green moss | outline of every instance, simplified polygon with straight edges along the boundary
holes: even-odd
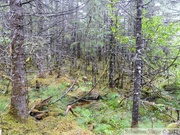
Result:
[[[0,116],[2,116],[1,127],[3,131],[4,134],[21,134],[19,135],[23,134],[22,135],[26,133],[27,131],[31,131],[31,132],[38,129],[37,128],[35,121],[30,117],[25,121],[27,122],[20,122],[11,115],[12,114],[6,113],[4,113]]]
[[[176,123],[172,123],[168,125],[167,128],[179,128],[177,124]]]
[[[27,120],[23,123],[16,120],[13,116],[8,113],[4,113],[3,115],[2,113],[2,121],[0,127],[3,131],[3,134],[9,134],[16,135],[14,134],[22,135],[26,134],[29,135],[33,135],[35,134],[40,135],[47,134],[60,135],[64,134],[65,135],[71,134],[74,132],[75,134],[79,133],[76,131],[80,131],[88,135],[92,134],[93,135],[89,130],[86,130],[79,127],[73,119],[74,118],[69,116],[65,117],[60,117],[62,118],[50,116],[45,118],[41,121],[37,121],[32,117],[29,116]]]
[[[68,94],[59,101],[54,104],[48,105],[42,108],[42,110],[47,110],[49,115],[40,121],[35,120],[35,118],[29,116],[26,123],[21,123],[8,114],[2,114],[2,120],[1,127],[4,134],[35,135],[51,134],[56,135],[77,135],[81,134],[86,135],[93,135],[93,133],[88,130],[92,130],[96,134],[120,134],[120,130],[126,128],[130,128],[131,122],[131,115],[132,100],[129,98],[125,99],[121,104],[119,104],[122,99],[124,99],[124,93],[130,93],[128,87],[132,87],[129,83],[124,86],[126,90],[120,90],[120,94],[114,89],[110,89],[104,85],[108,82],[100,82],[97,86],[92,92],[96,91],[102,95],[103,99],[96,101],[84,106],[80,106],[72,109],[78,117],[73,116],[70,112],[65,118],[64,114],[66,110],[67,106],[69,102],[74,100],[75,97],[80,97],[90,90],[92,86],[91,81],[92,79],[90,75],[86,75],[88,81],[82,79],[83,75],[80,74],[77,81],[80,87],[76,90],[77,86],[75,86],[74,91],[69,92]],[[38,90],[29,90],[29,97],[30,101],[29,106],[30,110],[35,104],[50,96],[54,96],[51,100],[52,102],[55,101],[62,96],[65,91],[72,85],[73,79],[66,75],[61,74],[60,78],[55,77],[58,75],[54,74],[45,78],[33,78],[30,82],[30,86],[35,88],[35,83],[36,79],[37,79],[42,87]],[[160,105],[156,105],[148,103],[147,105],[141,106],[140,111],[141,120],[139,126],[145,128],[153,126],[151,120],[146,118],[151,116],[159,118],[153,123],[155,127],[164,127],[164,120],[169,120],[166,115],[161,114],[160,110],[164,110],[163,102],[159,100]],[[3,102],[0,103],[0,109],[6,108],[4,107],[8,104],[10,97],[4,97],[4,99],[0,97]],[[146,89],[144,93],[149,94],[150,89]],[[148,112],[149,116],[146,116]],[[157,111],[157,114],[154,112]]]
[[[6,95],[0,95],[1,102],[0,103],[0,112],[4,112],[6,108],[7,108],[10,101],[10,97]]]
[[[180,128],[180,122],[175,122],[177,123],[172,123],[167,126],[167,128]]]

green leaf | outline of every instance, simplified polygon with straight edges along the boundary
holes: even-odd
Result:
[[[113,26],[111,26],[111,29],[114,34],[116,32],[116,28]]]

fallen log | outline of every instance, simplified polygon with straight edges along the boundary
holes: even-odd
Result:
[[[41,120],[47,116],[48,116],[48,112],[50,111],[46,110],[43,110],[44,106],[47,106],[53,96],[51,96],[41,101],[34,105],[33,106],[30,110],[29,113],[31,116],[36,118],[37,120]]]

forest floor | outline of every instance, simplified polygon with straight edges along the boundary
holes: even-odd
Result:
[[[131,117],[132,97],[125,97],[124,90],[113,89],[109,89],[105,82],[103,83],[99,83],[95,86],[93,86],[92,81],[92,77],[89,75],[80,77],[75,80],[70,75],[64,74],[57,78],[57,76],[54,72],[54,75],[49,75],[45,78],[37,78],[32,75],[28,78],[31,78],[28,85],[29,103],[29,115],[28,119],[25,123],[21,123],[16,120],[8,114],[8,110],[10,102],[10,94],[0,94],[1,103],[0,105],[1,119],[0,129],[2,129],[3,135],[25,135],[78,135],[120,135],[123,133],[123,129],[130,128],[131,124]],[[167,117],[161,114],[155,117],[158,112],[151,108],[152,112],[151,112],[145,108],[140,108],[140,116],[141,114],[139,125],[142,128],[165,128],[169,124],[167,121]],[[36,89],[37,81],[40,87]],[[47,101],[43,105],[42,101]],[[40,108],[36,106],[40,104]],[[71,103],[75,101],[75,103]]]

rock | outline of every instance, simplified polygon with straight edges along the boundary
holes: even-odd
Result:
[[[167,127],[168,128],[180,128],[180,121],[177,121],[177,122],[169,124]]]

